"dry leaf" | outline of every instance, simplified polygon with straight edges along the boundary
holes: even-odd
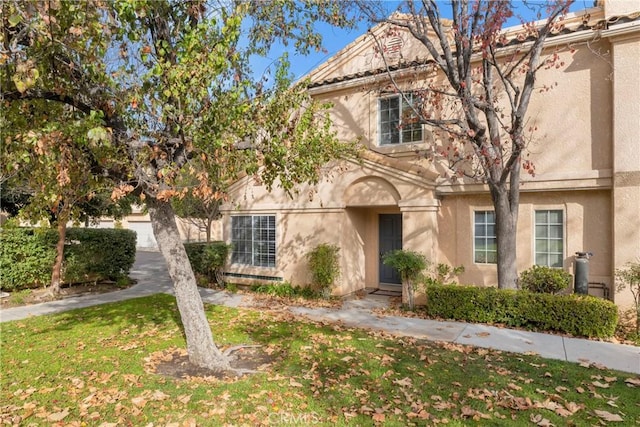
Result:
[[[634,387],[640,387],[640,377],[636,377],[638,378],[629,378],[625,379],[625,383],[629,386]]]
[[[550,422],[551,421],[538,414],[531,414],[530,418],[531,422],[535,423],[537,426],[544,427],[551,427],[555,425]]]
[[[393,383],[402,386],[411,386],[412,384],[412,380],[408,377],[406,377],[400,380],[394,380]]]
[[[479,337],[485,337],[490,336],[490,333],[488,332],[481,332],[474,334]]]
[[[375,413],[372,417],[373,421],[378,422],[385,422],[385,414],[379,413]]]
[[[47,416],[47,420],[52,422],[56,422],[60,421],[70,414],[68,408],[67,408],[59,412],[53,413],[52,413]]]
[[[298,382],[293,379],[290,379],[289,384],[293,387],[303,387],[303,384],[302,384]]]
[[[620,415],[611,413],[607,411],[599,410],[594,410],[595,414],[600,418],[605,421],[614,422],[622,422],[624,421],[622,417]]]
[[[134,397],[136,398],[132,398],[131,400],[134,405],[139,408],[144,408],[145,404],[146,406],[147,401],[145,398],[141,397]]]
[[[592,384],[597,387],[602,388],[609,388],[609,384],[607,383],[602,383],[598,381],[593,381]]]

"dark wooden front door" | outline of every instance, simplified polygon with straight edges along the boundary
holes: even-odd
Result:
[[[388,252],[398,249],[402,249],[402,214],[379,214],[379,279],[380,283],[401,284],[401,280],[400,276],[396,270],[385,265],[382,261],[382,256]]]

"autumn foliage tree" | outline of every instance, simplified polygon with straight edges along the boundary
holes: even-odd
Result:
[[[118,149],[109,143],[108,136],[102,127],[100,118],[93,114],[86,116],[77,113],[70,107],[45,100],[31,102],[18,102],[7,105],[5,119],[0,127],[1,133],[7,137],[3,146],[2,176],[7,178],[2,187],[21,186],[20,191],[28,197],[19,213],[22,219],[37,223],[48,219],[58,230],[55,262],[52,269],[50,292],[55,295],[60,292],[67,223],[77,222],[89,216],[116,212],[108,198],[113,182],[103,171],[118,168]],[[43,123],[42,127],[34,127],[33,123]]]
[[[321,46],[312,24],[316,19],[345,24],[335,4],[293,1],[256,3],[158,0],[76,1],[54,0],[45,2],[12,0],[2,2],[2,40],[1,101],[4,107],[46,101],[68,106],[78,115],[99,117],[101,122],[95,131],[108,136],[108,144],[121,150],[128,167],[117,169],[104,167],[101,172],[120,183],[112,189],[113,200],[136,193],[148,207],[156,240],[168,265],[184,329],[190,361],[198,366],[221,370],[230,369],[228,356],[215,345],[193,274],[180,238],[171,201],[190,193],[198,197],[222,198],[224,194],[206,164],[228,164],[226,156],[243,156],[239,172],[252,174],[268,185],[279,185],[291,192],[297,182],[317,181],[319,167],[330,159],[351,153],[351,146],[337,142],[328,122],[327,107],[311,100],[301,86],[292,86],[283,60],[270,76],[254,75],[250,67],[250,57],[267,53],[274,42],[290,40],[301,52]],[[183,187],[178,182],[185,170],[197,181]],[[31,124],[37,135],[49,124],[45,121]],[[23,144],[17,137],[10,143]],[[71,145],[76,139],[66,139]]]
[[[549,35],[562,28],[562,18],[572,2],[564,0],[539,2],[468,0],[446,2],[432,1],[404,1],[391,15],[377,3],[356,1],[357,9],[373,22],[387,24],[388,34],[400,31],[417,42],[423,52],[415,52],[408,62],[417,60],[418,64],[414,86],[410,89],[394,79],[391,69],[412,67],[392,57],[381,37],[375,37],[376,52],[384,59],[390,77],[392,89],[403,94],[406,103],[413,106],[411,113],[403,119],[404,124],[419,123],[434,131],[435,144],[423,153],[429,158],[441,160],[452,172],[451,178],[470,179],[488,184],[496,216],[497,258],[498,284],[500,288],[517,288],[516,250],[516,235],[521,173],[534,173],[534,165],[523,158],[532,129],[528,123],[527,111],[530,101],[536,90],[536,75],[541,68],[551,66],[556,58],[552,53],[544,53],[544,45]],[[542,21],[535,23],[521,17],[522,27],[518,34],[507,36],[502,31],[505,22],[523,8]]]

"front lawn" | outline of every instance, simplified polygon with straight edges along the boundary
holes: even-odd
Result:
[[[438,344],[297,320],[286,314],[211,306],[207,308],[216,340],[223,345],[259,344],[273,362],[260,374],[233,380],[200,379],[178,380],[153,373],[148,368],[160,355],[184,346],[175,300],[164,294],[60,314],[1,324],[0,423],[20,425],[176,425],[374,425],[470,425],[593,425],[619,421],[626,425],[640,424],[640,379],[630,374],[584,367],[574,364],[451,344]]]

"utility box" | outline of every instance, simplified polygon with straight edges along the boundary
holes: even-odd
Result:
[[[587,295],[589,290],[589,284],[588,280],[589,272],[589,258],[594,255],[589,252],[576,252],[574,268],[574,292],[578,294],[582,294]]]

